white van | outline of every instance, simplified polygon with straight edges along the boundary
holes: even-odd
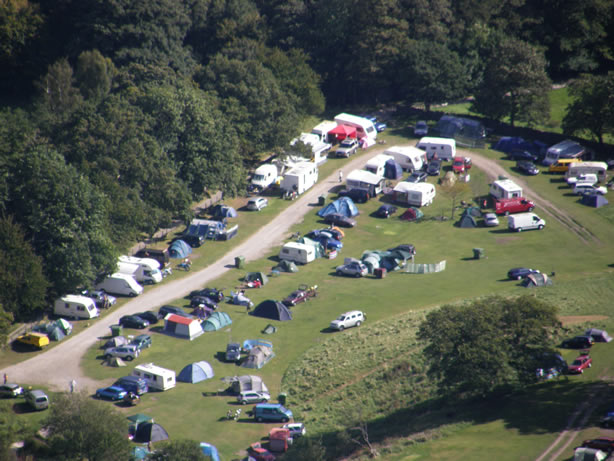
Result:
[[[390,160],[395,160],[392,156],[384,154],[378,154],[368,160],[364,168],[366,170],[378,176],[383,178],[385,173],[385,168],[386,162]]]
[[[520,232],[524,230],[538,229],[539,230],[543,229],[546,223],[546,222],[534,213],[518,213],[520,214],[508,215],[508,228],[513,231]]]
[[[522,188],[513,181],[509,179],[501,179],[493,182],[490,186],[489,194],[498,199],[506,199],[523,197],[523,192]]]
[[[148,388],[163,391],[170,389],[176,386],[176,375],[174,371],[157,366],[152,363],[147,363],[136,366],[132,372],[132,375],[143,379],[147,382]]]
[[[297,194],[301,194],[313,186],[318,181],[318,169],[315,163],[309,162],[305,162],[294,165],[294,167],[284,174],[280,187],[284,192],[296,192]]]
[[[427,159],[431,159],[434,157],[441,160],[450,161],[456,156],[456,143],[454,139],[433,137],[424,137],[417,143],[416,147],[426,152]]]
[[[160,270],[160,266],[159,262],[151,258],[141,258],[123,255],[119,257],[118,271],[133,276],[138,282],[155,284],[161,282],[163,278]],[[136,266],[136,271],[132,266]]]
[[[137,283],[133,277],[129,275],[121,273],[115,273],[109,276],[108,276],[100,283],[94,287],[98,290],[103,290],[108,293],[127,296],[135,296],[140,295],[143,291],[143,287]]]
[[[345,113],[341,113],[334,117],[337,125],[348,125],[356,128],[358,136],[358,138],[362,138],[366,137],[369,141],[369,145],[374,145],[377,137],[377,130],[371,120],[361,117]]]
[[[429,183],[410,183],[404,181],[400,182],[393,188],[394,200],[405,205],[416,206],[420,207],[423,206],[429,206],[433,201],[436,194],[436,190],[434,185]]]
[[[426,155],[425,151],[413,146],[392,146],[384,151],[384,154],[391,156],[400,165],[403,170],[410,171],[414,171],[421,170],[424,166],[426,162]]]
[[[88,319],[94,318],[100,315],[99,311],[96,306],[94,300],[88,297],[80,295],[66,295],[56,300],[54,304],[54,314],[60,316],[64,316],[73,318]]]
[[[597,178],[598,181],[603,182],[606,180],[607,171],[608,167],[607,163],[603,162],[578,162],[570,164],[568,169],[565,174],[565,178],[569,184],[569,178],[576,177],[587,174],[594,174]]]
[[[255,171],[253,175],[251,180],[251,184],[261,190],[266,190],[267,188],[275,183],[278,177],[278,170],[276,166],[272,164],[265,164],[258,167]]]
[[[281,249],[278,257],[282,260],[287,260],[302,264],[306,264],[314,260],[316,256],[314,247],[306,244],[294,242],[287,242]]]

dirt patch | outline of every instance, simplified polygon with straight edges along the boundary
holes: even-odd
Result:
[[[583,323],[597,321],[607,320],[609,316],[599,315],[588,315],[584,316],[560,316],[559,319],[564,326],[580,323]]]
[[[509,236],[507,237],[500,237],[495,240],[497,244],[507,244],[520,239],[516,236]]]

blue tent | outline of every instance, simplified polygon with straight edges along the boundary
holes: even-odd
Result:
[[[607,199],[603,196],[594,194],[596,195],[586,195],[581,198],[581,203],[590,206],[597,208],[601,207],[608,204],[609,203]]]
[[[485,135],[485,130],[483,124],[479,121],[467,118],[448,115],[442,116],[433,129],[433,131],[442,137],[449,138],[454,138],[457,136],[462,136],[466,138],[477,139],[482,139]]]
[[[215,218],[234,218],[238,216],[236,210],[232,207],[223,204],[215,205],[212,211],[212,216]]]
[[[401,178],[403,173],[402,168],[394,159],[390,159],[385,163],[384,178],[391,179],[395,180]]]
[[[220,461],[220,459],[217,448],[214,446],[210,444],[203,442],[200,443],[200,447],[202,450],[203,454],[211,459],[211,461]]]
[[[188,365],[184,367],[177,377],[177,381],[191,383],[197,383],[204,380],[212,378],[214,376],[214,372],[211,366],[208,362],[204,361],[200,361]]]
[[[188,256],[192,252],[192,248],[185,241],[181,240],[177,240],[171,244],[169,248],[169,254],[171,258],[184,258]]]
[[[348,217],[352,217],[357,216],[359,212],[356,206],[352,200],[348,197],[340,197],[326,206],[317,213],[319,217],[324,217],[330,214],[336,213],[341,214]]]

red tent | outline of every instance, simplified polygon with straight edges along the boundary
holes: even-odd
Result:
[[[334,136],[338,141],[343,141],[346,137],[355,138],[357,137],[357,131],[355,127],[341,124],[342,125],[337,125],[337,127],[328,132],[328,136]]]

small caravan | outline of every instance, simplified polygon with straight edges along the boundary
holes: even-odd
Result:
[[[603,162],[598,162],[589,161],[585,162],[579,162],[570,164],[565,176],[566,179],[586,174],[596,174],[598,181],[603,182],[606,180],[606,175],[608,167],[607,163]]]
[[[356,189],[368,190],[369,197],[374,197],[383,191],[385,180],[383,176],[379,176],[369,171],[363,170],[354,170],[348,174],[346,181],[347,189],[351,190]]]
[[[421,170],[424,166],[426,162],[426,155],[425,151],[413,146],[392,146],[384,151],[384,154],[393,157],[396,162],[406,171],[414,171]]]
[[[399,182],[393,190],[394,197],[395,201],[406,205],[415,206],[426,206],[431,205],[436,194],[435,185],[428,183],[419,183]]]
[[[135,279],[130,275],[119,273],[115,273],[106,277],[101,283],[97,284],[95,288],[98,290],[103,290],[108,293],[126,296],[137,296],[143,292],[143,287],[137,283]]]
[[[415,147],[425,151],[428,159],[435,157],[441,160],[451,161],[456,155],[456,143],[454,139],[433,137],[422,137]]]
[[[497,199],[505,199],[518,198],[523,197],[523,189],[510,179],[502,179],[494,181],[490,186],[490,190],[489,191],[492,196]]]
[[[294,165],[294,167],[284,174],[280,187],[284,192],[296,192],[297,194],[301,194],[313,186],[318,181],[318,168],[316,164],[312,162],[305,162]]]
[[[378,176],[383,178],[385,173],[385,168],[386,162],[390,160],[395,160],[392,156],[384,154],[378,154],[368,160],[366,164],[364,169]]]
[[[138,282],[154,284],[162,282],[162,274],[160,270],[160,263],[152,258],[140,258],[136,257],[123,255],[119,257],[118,271],[133,276]],[[136,265],[136,269],[132,267]]]
[[[100,314],[95,304],[94,300],[88,297],[80,295],[66,295],[56,300],[54,304],[54,314],[59,316],[84,319],[91,319],[99,316]]]
[[[370,145],[374,144],[377,137],[377,130],[371,120],[361,117],[345,113],[341,113],[334,117],[337,125],[348,125],[356,128],[358,138],[368,138]]]
[[[132,375],[142,378],[146,381],[148,388],[163,391],[173,388],[176,384],[176,375],[174,371],[157,366],[152,363],[147,363],[136,366],[132,372]]]
[[[279,255],[279,260],[287,260],[301,264],[306,264],[312,261],[316,258],[315,248],[313,246],[301,243],[293,242],[287,242],[281,249]]]

